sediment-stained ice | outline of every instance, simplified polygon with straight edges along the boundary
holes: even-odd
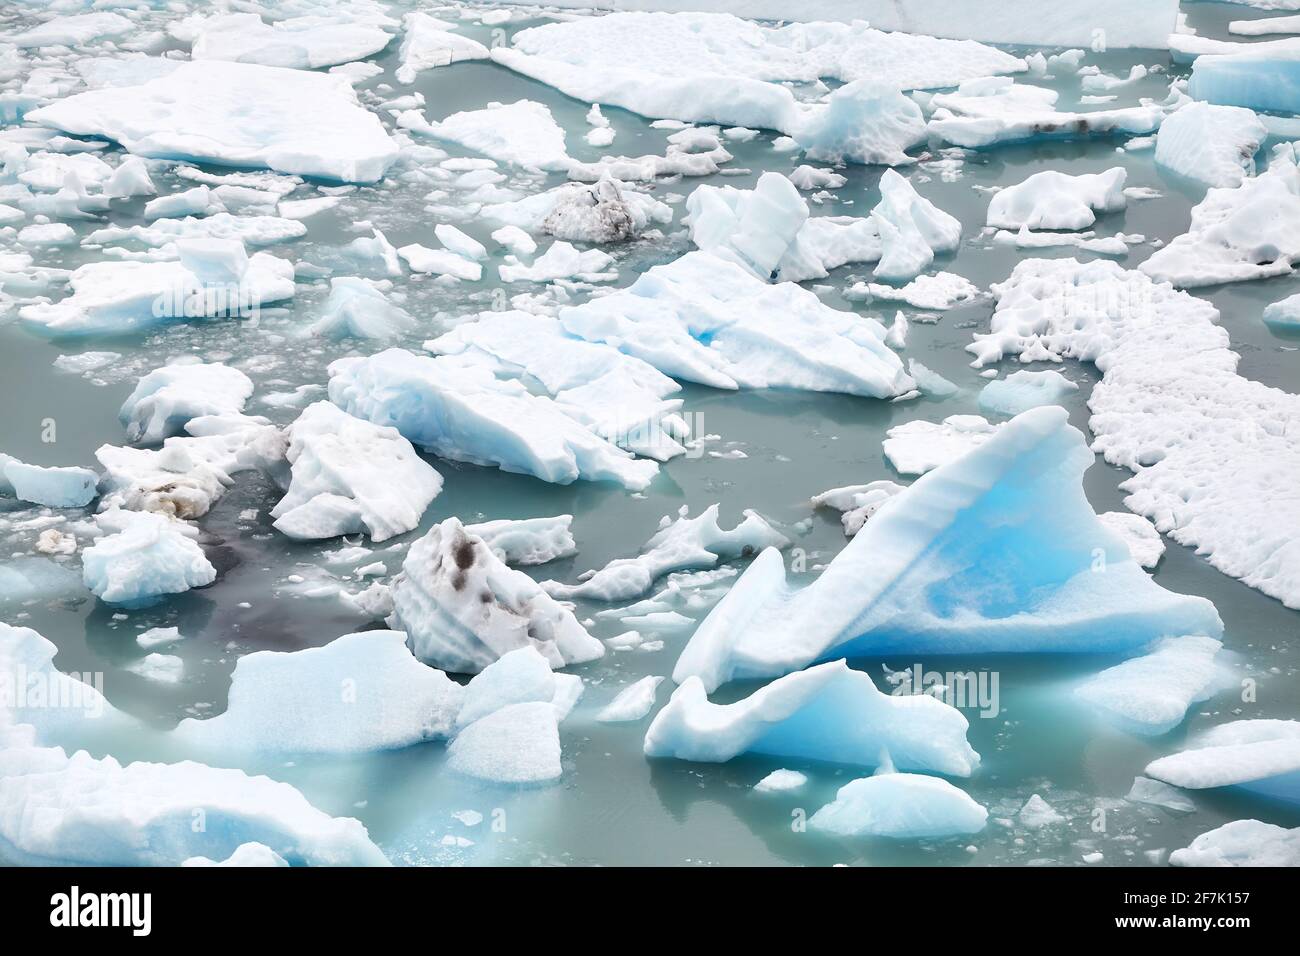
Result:
[[[375,543],[416,528],[429,504],[442,491],[443,476],[419,457],[409,441],[396,430],[354,417],[323,400],[308,406],[285,432],[288,442],[287,459],[291,467],[291,480],[286,493],[270,512],[277,530],[295,539],[316,539],[365,532]]]
[[[345,754],[399,748],[451,735],[465,691],[442,672],[415,660],[401,632],[378,630],[341,636],[321,647],[290,652],[258,651],[242,656],[235,665],[226,710],[208,719],[183,719],[171,735],[180,744],[199,753],[282,754]]]
[[[1220,641],[1202,636],[1185,636],[1161,639],[1145,654],[1104,670],[1085,681],[1074,690],[1076,696],[1115,722],[1121,729],[1144,736],[1157,736],[1168,732],[1181,724],[1191,705],[1210,696],[1222,682],[1227,670],[1215,657],[1223,646]]]
[[[1244,178],[1236,188],[1211,188],[1203,201],[1192,209],[1189,231],[1157,250],[1138,268],[1153,278],[1184,289],[1291,274],[1294,263],[1300,262],[1300,179],[1295,144],[1283,143],[1274,149],[1267,171],[1256,177]]]
[[[693,251],[670,263],[649,269],[627,288],[559,311],[560,322],[569,333],[594,342],[604,342],[644,360],[672,377],[720,388],[788,388],[842,392],[873,397],[891,397],[909,392],[913,385],[896,354],[884,344],[885,328],[868,317],[837,311],[823,304],[814,293],[788,282],[770,284],[756,277],[751,270],[703,251]]]
[[[375,183],[397,158],[397,148],[373,113],[361,106],[352,87],[344,79],[324,73],[214,60],[183,63],[167,75],[133,86],[92,90],[70,96],[26,114],[26,120],[81,136],[106,136],[140,156],[205,161],[223,165],[263,167],[282,172],[347,182]]]
[[[668,514],[661,519],[659,529],[646,543],[636,557],[615,559],[601,569],[588,571],[581,575],[579,584],[568,585],[552,581],[544,582],[543,587],[553,596],[567,600],[576,597],[607,601],[625,600],[647,594],[657,579],[673,571],[714,568],[719,561],[754,555],[766,548],[783,548],[790,542],[756,512],[745,510],[743,521],[729,531],[721,529],[718,522],[719,505],[713,504],[694,518],[689,517],[688,506],[682,505],[675,520]]]
[[[531,566],[574,555],[578,550],[570,527],[573,519],[573,515],[511,520],[503,519],[466,525],[465,530],[483,541],[501,561],[509,565]]]
[[[1090,395],[1095,451],[1136,474],[1122,483],[1128,508],[1151,519],[1162,534],[1199,551],[1216,568],[1294,607],[1300,607],[1300,546],[1291,530],[1300,526],[1300,502],[1289,481],[1300,455],[1292,422],[1300,415],[1300,397],[1239,376],[1238,358],[1212,304],[1152,280],[1144,271],[1128,271],[1105,261],[1029,260],[1019,264],[1005,283],[992,287],[999,301],[988,335],[978,335],[969,347],[977,367],[1014,355],[1026,362],[1074,358],[1095,363],[1104,375]]]
[[[125,425],[128,441],[155,445],[172,436],[183,434],[185,426],[194,418],[209,415],[239,415],[254,390],[253,382],[242,371],[220,363],[182,363],[162,366],[143,376],[125,401],[119,413],[119,420]]]
[[[1100,523],[1083,494],[1081,478],[1094,459],[1061,407],[1045,407],[1022,413],[972,452],[923,476],[874,515],[813,583],[799,590],[787,584],[781,554],[771,548],[760,555],[696,631],[674,668],[675,681],[700,676],[705,687],[715,688],[732,679],[781,675],[818,660],[857,655],[1138,650],[1158,637],[1185,634],[1221,635],[1222,624],[1210,601],[1164,591],[1132,559],[1122,544]]]
[[[835,800],[819,809],[809,820],[809,827],[818,831],[846,837],[873,836],[901,839],[937,838],[977,833],[985,827],[988,812],[963,791],[942,778],[913,773],[884,773],[852,781],[839,789]]]
[[[1154,156],[1156,164],[1177,174],[1212,187],[1234,188],[1255,171],[1254,157],[1269,133],[1252,110],[1196,102],[1187,104],[1170,115],[1160,126]]]
[[[867,674],[849,669],[843,660],[833,661],[782,677],[734,704],[718,705],[708,701],[704,683],[693,675],[675,690],[668,704],[657,713],[645,737],[644,750],[649,757],[669,757],[700,762],[724,762],[744,752],[860,766],[892,765],[901,769],[937,772],[957,776],[969,776],[979,764],[979,757],[966,741],[967,721],[958,710],[928,695],[889,695],[877,689]]]
[[[1147,776],[1184,789],[1202,789],[1237,786],[1260,795],[1293,803],[1300,802],[1300,721],[1272,719],[1245,719],[1218,725],[1196,737],[1189,748],[1175,754],[1159,758],[1148,765],[1144,771]]]
[[[590,636],[569,610],[549,596],[527,575],[507,567],[482,540],[467,533],[457,518],[448,518],[412,545],[392,587],[394,611],[389,624],[407,632],[412,650],[421,661],[451,672],[477,673],[509,651],[529,645],[537,649],[554,668],[594,660],[604,655],[604,644]]]
[[[395,427],[409,441],[441,457],[483,465],[494,465],[506,471],[529,475],[564,485],[579,479],[617,482],[631,489],[648,487],[659,468],[654,462],[637,458],[591,431],[550,398],[529,393],[518,381],[496,378],[489,369],[448,359],[417,356],[402,349],[391,349],[372,356],[339,359],[330,365],[329,399],[349,413],[377,424]]]

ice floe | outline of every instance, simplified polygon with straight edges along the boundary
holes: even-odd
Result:
[[[1256,820],[1250,819],[1230,822],[1196,837],[1188,847],[1170,853],[1169,863],[1175,866],[1192,867],[1239,867],[1243,866],[1292,867],[1300,865],[1300,828],[1290,829]]]
[[[1078,391],[1079,386],[1054,370],[1034,371],[1022,370],[990,382],[981,389],[979,400],[981,410],[1011,417],[1031,408],[1044,405],[1059,404],[1072,393]]]
[[[536,648],[554,668],[601,658],[605,646],[589,635],[569,610],[549,596],[527,575],[507,567],[480,538],[469,535],[457,518],[448,518],[412,545],[391,590],[395,607],[390,624],[407,632],[412,650],[421,661],[451,672],[477,673],[507,652],[530,645]]]
[[[1241,107],[1259,111],[1292,114],[1300,111],[1300,92],[1295,81],[1300,64],[1300,39],[1285,39],[1258,43],[1226,43],[1209,47],[1209,55],[1196,56],[1188,84],[1188,92],[1193,98],[1215,104]]]
[[[1188,288],[1291,274],[1294,262],[1300,261],[1300,179],[1295,144],[1283,143],[1274,149],[1268,169],[1257,177],[1245,178],[1234,188],[1211,188],[1202,202],[1193,208],[1188,232],[1175,238],[1140,265],[1141,270],[1155,279]]]
[[[643,678],[624,688],[604,707],[597,712],[596,719],[602,722],[628,722],[641,720],[653,709],[658,685],[665,679],[661,676],[652,675]]]
[[[865,673],[849,669],[845,661],[833,661],[782,677],[736,703],[721,705],[708,702],[704,683],[693,675],[675,690],[668,704],[657,713],[645,737],[644,750],[648,757],[669,757],[700,762],[724,762],[744,752],[869,767],[890,762],[899,769],[930,771],[968,777],[979,764],[979,757],[966,741],[967,721],[956,709],[928,695],[892,695],[879,691]]]
[[[1201,636],[1164,638],[1155,644],[1147,654],[1131,659],[1091,677],[1075,689],[1074,694],[1131,733],[1154,736],[1166,733],[1180,724],[1193,703],[1208,698],[1223,682],[1227,667],[1215,659],[1222,646],[1221,641]]]
[[[1095,363],[1104,373],[1089,397],[1094,446],[1108,461],[1136,472],[1121,485],[1128,508],[1151,519],[1161,533],[1204,554],[1213,566],[1294,607],[1300,607],[1300,547],[1289,530],[1300,525],[1300,499],[1288,491],[1297,451],[1290,422],[1300,413],[1300,398],[1237,375],[1238,358],[1212,304],[1106,261],[1029,260],[1019,264],[1005,283],[992,287],[999,302],[988,333],[969,346],[977,367],[1013,355],[1026,362],[1074,358]]]
[[[563,171],[568,168],[570,161],[565,144],[565,134],[546,105],[530,100],[520,100],[511,104],[493,104],[486,108],[455,113],[441,121],[429,122],[417,111],[403,112],[398,118],[398,124],[420,134],[455,143],[496,160],[528,168]]]
[[[165,76],[134,86],[92,90],[70,96],[28,113],[26,120],[78,135],[109,137],[140,156],[206,161],[226,165],[264,167],[283,172],[349,182],[377,182],[397,157],[397,148],[375,115],[359,105],[355,92],[345,80],[322,73],[224,61],[185,62]],[[256,114],[249,110],[249,103],[257,104]]]
[[[922,475],[960,458],[995,435],[999,428],[978,415],[953,415],[938,423],[916,420],[889,429],[882,445],[883,454],[900,475]]]
[[[118,419],[125,425],[128,441],[154,445],[171,436],[183,434],[185,426],[194,418],[207,415],[239,415],[253,392],[253,383],[242,371],[220,363],[182,363],[161,367],[142,377],[121,408]]]
[[[698,675],[712,689],[732,679],[781,675],[820,659],[892,652],[915,654],[971,652],[1137,650],[1157,637],[1184,634],[1221,635],[1222,624],[1209,601],[1163,591],[1132,559],[1122,544],[1100,523],[1083,494],[1081,478],[1094,459],[1061,407],[1044,407],[1023,413],[970,453],[925,475],[876,513],[812,584],[799,590],[786,582],[781,554],[771,548],[760,555],[696,631],[673,671],[677,682]],[[1011,494],[1020,506],[1011,514],[1000,503]]]
[[[244,655],[235,664],[226,710],[210,719],[183,719],[172,733],[177,742],[200,753],[306,754],[362,752],[398,748],[451,735],[465,691],[442,672],[417,661],[406,646],[406,634],[381,630],[345,635],[321,647],[290,652],[258,651]]]
[[[57,508],[78,508],[87,505],[96,495],[98,476],[93,470],[75,466],[39,466],[19,461],[10,456],[0,455],[0,491],[7,491],[22,501]]]
[[[146,606],[165,596],[208,585],[216,579],[216,571],[196,541],[197,531],[176,519],[157,513],[112,509],[98,515],[96,521],[102,536],[82,552],[83,577],[87,588],[104,602],[131,607]]]
[[[1156,164],[1180,175],[1212,187],[1234,188],[1255,171],[1254,157],[1268,135],[1268,131],[1252,110],[1197,102],[1188,104],[1171,114],[1162,124],[1158,135],[1155,156]]]
[[[320,319],[309,327],[313,334],[331,338],[349,337],[382,341],[390,340],[412,330],[417,322],[410,314],[388,300],[381,285],[361,277],[346,276],[330,278],[330,294]]]
[[[426,70],[464,60],[485,59],[490,55],[488,49],[477,41],[453,32],[455,24],[419,11],[411,11],[403,17],[403,37],[399,50],[400,65],[396,72],[397,81],[406,84],[413,83],[418,73]]]
[[[256,13],[232,13],[210,17],[205,20],[193,41],[191,55],[193,60],[218,60],[306,70],[313,70],[369,57],[383,50],[392,39],[391,34],[377,25],[343,17],[319,16],[291,17],[268,24]]]
[[[1216,726],[1196,737],[1189,748],[1175,754],[1159,758],[1147,765],[1145,773],[1150,777],[1184,789],[1201,789],[1237,786],[1261,795],[1293,803],[1300,802],[1300,721],[1271,719],[1236,720]]]
[[[330,365],[329,399],[346,411],[376,424],[395,427],[407,440],[444,458],[496,467],[566,485],[578,479],[615,481],[635,490],[648,486],[659,469],[654,462],[636,458],[588,429],[549,397],[531,394],[519,381],[499,379],[483,366],[468,366],[448,358],[427,358],[397,348],[368,357],[339,359]]]
[[[1094,223],[1098,212],[1104,213],[1125,209],[1128,200],[1123,191],[1127,175],[1124,167],[1114,167],[1103,173],[1073,176],[1051,170],[1037,173],[1020,183],[1006,188],[995,194],[990,202],[986,220],[990,226],[1011,229],[1052,229],[1073,230],[1084,229]]]
[[[286,431],[291,478],[287,493],[271,511],[276,529],[294,539],[318,539],[365,532],[377,543],[417,527],[427,506],[442,491],[443,476],[419,457],[410,443],[397,430],[357,418],[322,400],[307,407]]]

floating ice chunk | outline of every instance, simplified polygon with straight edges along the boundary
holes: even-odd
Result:
[[[219,200],[215,200],[208,186],[199,185],[186,190],[146,202],[143,212],[143,217],[148,220],[192,216],[200,216],[225,211]]]
[[[1196,867],[1291,867],[1300,866],[1300,828],[1290,829],[1252,819],[1234,821],[1197,836],[1187,848],[1176,850],[1170,854],[1169,863],[1175,866]]]
[[[1023,225],[1016,234],[1007,230],[997,230],[993,236],[993,243],[1025,249],[1072,247],[1102,255],[1113,256],[1128,256],[1129,245],[1144,241],[1144,236],[1119,234],[1111,237],[1098,238],[1094,231],[1072,232],[1032,231]],[[1125,190],[1127,196],[1132,190]]]
[[[1011,417],[1029,409],[1044,405],[1060,404],[1073,392],[1078,391],[1078,385],[1054,370],[1039,371],[1017,371],[1002,379],[991,381],[980,392],[979,403],[982,410]]]
[[[930,311],[943,311],[975,298],[980,294],[979,288],[962,276],[947,272],[939,272],[933,275],[921,275],[900,288],[880,283],[856,283],[844,293],[850,301],[861,299],[874,299],[903,302],[915,308]],[[904,320],[902,335],[906,334],[906,320]],[[900,348],[901,344],[891,343],[891,347]]]
[[[829,507],[842,512],[841,520],[846,536],[852,536],[858,533],[866,522],[882,507],[905,487],[889,480],[880,480],[861,485],[846,486],[829,490],[813,497],[811,501],[814,508]]]
[[[1001,144],[1040,140],[1073,139],[1115,134],[1146,135],[1158,129],[1165,115],[1160,106],[1151,105],[1085,112],[1058,112],[1054,105],[1057,98],[1055,91],[1012,83],[1003,77],[991,81],[972,81],[975,85],[968,89],[964,84],[957,94],[939,94],[931,100],[935,109],[927,128],[930,135],[959,146],[970,148],[982,148]]]
[[[640,460],[598,436],[569,415],[552,399],[531,394],[517,381],[498,380],[487,368],[459,365],[453,359],[418,357],[404,350],[391,349],[369,357],[339,359],[330,365],[329,399],[349,413],[378,424],[395,426],[408,440],[444,458],[497,467],[564,485],[580,479],[616,481],[628,488],[641,489],[649,485],[659,469],[655,462]]]
[[[1165,545],[1159,532],[1151,522],[1140,515],[1124,512],[1109,512],[1098,515],[1100,522],[1117,537],[1123,540],[1134,560],[1144,568],[1155,568],[1165,550]]]
[[[1222,624],[1209,601],[1163,591],[1129,556],[1122,543],[1100,524],[1083,494],[1081,477],[1095,459],[1060,407],[1044,407],[1023,413],[967,455],[922,477],[874,515],[813,584],[798,590],[787,583],[780,553],[769,549],[757,558],[696,631],[674,670],[675,681],[698,675],[710,689],[733,679],[780,675],[819,659],[868,655],[1030,651],[1135,651],[1161,636],[1183,634],[1221,635]],[[1104,575],[1095,572],[1099,552],[1106,560]],[[1018,503],[1011,511],[1003,503],[1011,497]]]
[[[477,320],[464,323],[424,345],[429,351],[452,356],[465,365],[485,365],[502,374],[525,377],[540,384],[566,414],[590,428],[597,435],[629,451],[664,461],[687,452],[682,442],[690,429],[678,413],[682,400],[668,397],[680,391],[679,385],[647,363],[605,344],[588,342],[568,336],[557,320],[513,310],[481,312]]]
[[[1195,803],[1178,789],[1162,782],[1143,776],[1139,776],[1134,779],[1133,784],[1125,799],[1129,801],[1161,807],[1179,812],[1190,813],[1196,810]]]
[[[1285,423],[1296,414],[1296,396],[1238,376],[1227,332],[1217,325],[1218,314],[1211,304],[1108,262],[1079,263],[1069,260],[1030,260],[1019,264],[1006,283],[993,287],[999,301],[989,332],[968,346],[977,366],[1018,354],[1022,361],[1056,360],[1066,356],[1094,362],[1105,372],[1089,399],[1094,446],[1108,461],[1137,473],[1122,484],[1128,509],[1151,518],[1161,532],[1207,556],[1212,566],[1295,607],[1300,607],[1300,549],[1291,530],[1300,525],[1300,501],[1280,493],[1300,456]]]
[[[147,164],[137,156],[128,156],[118,166],[112,175],[104,184],[103,195],[112,198],[128,198],[156,195],[157,190],[149,174]]]
[[[543,255],[538,256],[530,266],[516,265],[501,265],[498,271],[502,281],[508,283],[521,281],[546,282],[567,279],[579,279],[587,281],[604,281],[614,278],[616,274],[604,272],[613,262],[612,257],[598,249],[579,250],[568,242],[556,239]]]
[[[141,378],[119,411],[119,419],[126,428],[128,441],[155,445],[170,436],[182,434],[188,422],[199,416],[239,414],[254,390],[253,383],[243,372],[220,363],[178,363],[156,369]]]
[[[111,705],[99,689],[76,675],[62,673],[52,664],[59,648],[36,631],[0,622],[0,725],[22,724],[31,726],[37,740],[43,743],[59,742],[65,739],[84,739],[85,733],[97,725],[112,728],[130,725],[130,719]]]
[[[833,163],[850,162],[864,164],[903,165],[914,161],[905,151],[926,139],[926,124],[919,106],[895,87],[873,78],[853,81],[835,90],[828,98],[824,106],[814,107],[787,130],[798,142],[809,159]]]
[[[537,242],[521,228],[514,225],[508,225],[492,232],[490,237],[516,255],[530,255],[537,250]],[[482,212],[487,212],[486,207]]]
[[[646,272],[626,289],[560,311],[560,320],[567,332],[591,341],[605,342],[642,359],[670,376],[722,388],[797,388],[881,397],[905,394],[913,385],[896,354],[884,344],[885,329],[869,318],[828,308],[815,294],[792,283],[768,284],[745,268],[700,250]]]
[[[137,635],[135,643],[143,649],[150,650],[154,648],[173,644],[183,639],[177,627],[156,627],[144,631]]]
[[[1114,167],[1103,173],[1074,176],[1051,170],[1037,173],[1020,183],[1002,190],[993,196],[988,209],[987,222],[991,226],[1013,229],[1021,228],[1078,230],[1093,225],[1098,212],[1111,212],[1124,209],[1128,202],[1123,191],[1127,174],[1123,167]]]
[[[1219,725],[1200,735],[1189,748],[1179,753],[1160,758],[1147,765],[1144,772],[1150,777],[1184,789],[1201,789],[1236,786],[1270,797],[1293,803],[1300,802],[1300,721],[1288,720],[1256,719],[1235,721]]]
[[[5,40],[20,48],[35,48],[55,46],[78,47],[98,38],[120,36],[138,28],[130,20],[120,14],[112,12],[94,12],[67,16],[57,16],[29,29],[7,36]]]
[[[148,605],[163,596],[211,584],[217,573],[191,535],[196,533],[175,519],[153,513],[113,509],[97,516],[96,520],[103,536],[82,552],[83,578],[86,586],[104,602],[131,607]]]
[[[893,696],[879,691],[865,673],[850,670],[844,661],[834,661],[780,678],[734,704],[720,705],[708,702],[704,684],[696,677],[687,678],[656,716],[647,733],[644,746],[646,755],[704,762],[724,762],[745,752],[875,767],[886,754],[896,767],[968,777],[979,764],[979,757],[966,742],[967,720],[956,709],[928,695]]]
[[[483,206],[480,215],[530,232],[543,232],[560,239],[604,244],[625,241],[640,235],[653,222],[664,224],[672,221],[672,211],[669,206],[610,177],[605,177],[590,185],[570,183],[517,201]],[[536,243],[519,245],[517,240],[508,244],[516,254],[531,254],[536,248]]]
[[[193,60],[219,60],[304,70],[313,70],[365,58],[384,50],[392,36],[378,26],[353,19],[322,16],[290,17],[267,25],[257,13],[232,13],[210,17],[204,21],[193,42],[191,54]]]
[[[528,785],[549,783],[560,778],[562,771],[558,723],[554,707],[549,702],[515,703],[495,711],[471,724],[459,733],[448,748],[447,768],[452,771],[489,782],[508,785]]]
[[[1300,33],[1300,16],[1277,16],[1250,20],[1229,21],[1229,33],[1236,35],[1259,36],[1282,33]],[[1293,0],[1247,0],[1248,5],[1263,9],[1300,9]]]
[[[922,475],[959,459],[997,434],[999,427],[976,415],[954,415],[946,418],[940,423],[917,420],[890,428],[882,445],[884,454],[896,471],[903,475]]]
[[[730,531],[723,531],[718,524],[719,505],[713,504],[694,518],[689,517],[688,506],[682,505],[676,520],[667,514],[661,519],[659,529],[646,543],[637,557],[615,559],[601,569],[585,572],[576,586],[549,581],[543,585],[552,596],[568,599],[577,597],[608,601],[630,599],[648,593],[655,580],[672,571],[714,568],[719,561],[756,554],[765,548],[783,548],[790,542],[754,511],[746,509],[744,520]]]
[[[879,260],[883,251],[881,236],[875,221],[869,218],[823,216],[808,219],[799,230],[794,241],[777,266],[776,275],[781,281],[798,282],[827,277],[832,269],[851,262],[873,262]]]
[[[481,539],[502,562],[511,565],[537,565],[576,554],[577,548],[571,529],[572,515],[515,520],[504,519],[465,526],[466,532]]]
[[[789,180],[801,191],[809,191],[823,189],[835,189],[844,186],[847,182],[846,177],[826,169],[821,169],[805,164],[796,168],[789,176]]]
[[[813,829],[841,836],[874,836],[902,839],[937,838],[976,833],[983,829],[987,820],[987,811],[964,792],[942,778],[910,773],[887,773],[852,781],[838,790],[835,801],[819,809],[808,822]]]
[[[520,100],[511,104],[491,104],[488,108],[455,113],[438,122],[429,122],[417,111],[408,111],[397,116],[398,125],[418,133],[458,144],[496,160],[523,167],[565,172],[571,162],[565,146],[565,134],[546,105],[530,100]]]
[[[342,197],[329,195],[298,200],[281,200],[277,207],[278,214],[284,218],[299,220],[307,218],[334,207],[342,201]]]
[[[807,776],[800,772],[787,769],[779,769],[770,773],[752,787],[756,793],[772,793],[785,792],[803,787],[807,781]]]
[[[1045,801],[1039,794],[1035,793],[1027,801],[1017,814],[1021,824],[1031,829],[1037,829],[1041,827],[1063,822],[1065,818]]]
[[[72,245],[76,243],[76,233],[71,227],[64,223],[49,223],[27,226],[20,230],[17,237],[19,243],[40,248],[53,248]]]
[[[1263,320],[1268,324],[1284,328],[1293,327],[1300,327],[1300,293],[1271,304],[1264,309]]]
[[[127,241],[136,241],[152,247],[164,247],[179,240],[204,238],[238,240],[249,246],[265,246],[301,237],[307,233],[307,228],[301,222],[270,215],[232,215],[224,211],[214,213],[210,207],[204,218],[188,217],[181,219],[161,218],[148,226],[138,225],[127,227],[113,225],[96,230],[82,241],[88,244],[106,244]]]
[[[1196,702],[1208,698],[1222,681],[1225,670],[1215,659],[1222,643],[1209,637],[1185,636],[1164,639],[1156,643],[1147,655],[1131,659],[1091,677],[1075,689],[1075,695],[1117,722],[1121,728],[1133,733],[1154,736],[1166,733],[1181,724],[1189,707]]]
[[[160,683],[177,683],[183,678],[184,662],[180,657],[153,652],[140,659],[124,665],[124,669],[148,680]]]
[[[182,720],[172,734],[181,745],[207,753],[283,754],[356,753],[399,748],[451,735],[465,691],[445,674],[415,660],[405,643],[404,633],[380,630],[344,635],[323,646],[291,652],[257,651],[241,657],[234,668],[226,711],[211,718]]]
[[[883,253],[873,273],[881,279],[905,282],[915,278],[929,267],[936,254],[955,251],[960,241],[961,223],[918,195],[910,182],[893,170],[887,170],[880,180],[881,202],[872,210],[871,217],[881,236]]]
[[[1293,262],[1300,261],[1300,177],[1294,144],[1283,144],[1275,148],[1268,169],[1258,177],[1246,178],[1235,188],[1211,188],[1202,202],[1193,208],[1188,231],[1158,250],[1138,268],[1152,278],[1188,288],[1291,274]]]
[[[287,492],[271,511],[276,529],[294,539],[319,539],[366,532],[377,543],[417,527],[429,503],[442,491],[442,475],[418,456],[410,442],[395,429],[353,417],[327,401],[310,404],[286,431],[292,476]]]
[[[528,646],[536,648],[554,668],[601,658],[605,646],[589,635],[569,610],[550,597],[529,576],[505,566],[482,540],[467,534],[457,518],[448,518],[411,546],[400,573],[392,583],[394,607],[391,625],[407,631],[411,648],[420,660],[451,672],[477,673],[509,651]]]
[[[75,466],[55,467],[43,467],[21,462],[8,456],[0,456],[0,491],[6,483],[9,491],[19,500],[56,508],[77,508],[86,506],[96,495],[98,476],[93,470]]]
[[[397,157],[397,149],[374,114],[360,106],[356,94],[345,79],[322,73],[240,63],[206,61],[184,63],[168,74],[136,86],[93,90],[68,97],[26,114],[26,120],[79,135],[104,135],[120,143],[128,150],[141,156],[206,161],[226,165],[267,167],[274,170],[349,182],[376,182]],[[257,103],[256,113],[249,110],[249,103]]]
[[[482,276],[482,266],[478,263],[445,249],[433,249],[416,243],[403,246],[397,251],[414,272],[451,276],[458,279],[469,281],[478,281]]]
[[[1157,138],[1155,162],[1170,171],[1209,186],[1231,188],[1239,186],[1245,177],[1255,173],[1254,156],[1269,134],[1252,110],[1195,102],[1182,107],[1170,115],[1162,124]]]
[[[47,558],[19,557],[0,564],[0,605],[9,604],[13,605],[36,601],[46,601],[58,598],[77,597],[84,598],[84,588],[78,575],[69,569]]]
[[[641,720],[653,709],[657,688],[664,678],[654,675],[645,677],[622,689],[614,699],[597,713],[596,720],[603,722],[627,722]]]
[[[499,46],[490,52],[496,62],[554,87],[580,101],[620,107],[646,116],[792,132],[808,112],[780,82],[808,83],[822,76],[849,84],[868,76],[890,90],[949,87],[969,78],[1022,70],[1025,61],[986,46],[870,29],[865,22],[794,24],[774,29],[724,13],[637,13],[627,12],[544,25],[514,33],[511,47]],[[834,123],[842,136],[850,132],[846,114]]]
[[[489,50],[479,42],[452,32],[453,24],[419,11],[412,11],[403,17],[403,38],[399,51],[400,65],[395,73],[398,83],[412,84],[419,72],[460,61],[489,58]]]
[[[76,269],[67,281],[72,293],[56,303],[23,306],[18,315],[35,332],[54,337],[138,332],[160,324],[184,319],[252,314],[262,304],[294,296],[293,264],[267,253],[257,253],[246,259],[246,268],[233,280],[208,280],[195,271],[196,261],[105,261],[86,264]],[[208,240],[213,241],[238,243],[231,240]]]
[[[473,677],[465,688],[464,699],[456,716],[455,725],[458,731],[505,707],[521,703],[544,702],[552,705],[557,720],[563,721],[584,690],[579,676],[554,674],[550,663],[536,648],[527,645],[504,654]]]
[[[387,341],[412,330],[417,321],[404,310],[388,301],[383,290],[375,283],[361,277],[347,276],[331,278],[329,296],[320,319],[310,326],[310,333],[329,338],[351,337],[381,341]]]
[[[226,859],[217,861],[201,856],[190,857],[179,864],[183,867],[234,867],[238,868],[255,867],[288,867],[289,863],[284,858],[263,844],[255,842],[243,843]]]
[[[439,224],[434,227],[435,235],[446,249],[466,259],[477,261],[487,257],[487,250],[483,245],[453,225],[447,224]]]
[[[1187,92],[1192,98],[1215,104],[1241,107],[1259,111],[1289,114],[1300,112],[1300,89],[1296,82],[1297,70],[1300,63],[1300,37],[1259,43],[1221,44],[1209,50],[1213,55],[1198,56],[1193,64]]]
[[[914,359],[908,359],[908,370],[920,392],[938,399],[950,397],[956,394],[960,391],[959,387],[936,372]]]
[[[387,861],[357,820],[332,817],[315,808],[292,786],[232,769],[220,769],[189,761],[173,764],[136,762],[123,766],[111,757],[96,760],[82,750],[69,758],[62,749],[10,746],[0,752],[0,836],[30,862],[112,866],[135,865],[176,865],[196,855],[222,860],[253,839],[295,865],[387,865]],[[205,825],[196,829],[192,822],[201,815]]]

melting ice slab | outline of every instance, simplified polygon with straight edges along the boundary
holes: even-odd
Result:
[[[970,453],[927,474],[877,512],[813,584],[801,589],[788,585],[780,552],[770,549],[761,554],[698,629],[675,666],[674,680],[698,676],[709,689],[734,678],[776,676],[832,656],[988,652],[1137,650],[1160,636],[1183,634],[1219,635],[1223,627],[1212,604],[1201,598],[1173,594],[1159,587],[1132,559],[1121,541],[1102,525],[1083,494],[1082,476],[1094,458],[1062,407],[1044,407],[1023,413]]]
[[[849,669],[841,659],[780,678],[737,703],[720,705],[707,701],[705,684],[693,676],[685,681],[656,716],[645,736],[644,751],[650,757],[669,757],[702,762],[724,762],[746,752],[871,767],[889,761],[899,768],[969,776],[980,760],[966,740],[967,720],[955,708],[927,695],[892,696],[878,690],[867,674]]]
[[[1174,851],[1168,861],[1175,866],[1197,867],[1256,866],[1287,867],[1300,866],[1300,828],[1289,829],[1249,818],[1231,822],[1196,837],[1188,847]]]
[[[345,78],[309,71],[222,61],[185,62],[167,75],[136,86],[107,88],[74,95],[27,114],[27,120],[78,135],[111,137],[133,153],[147,157],[199,160],[225,165],[263,167],[283,172],[349,182],[376,182],[397,157],[397,148],[375,115],[361,106]]]
[[[975,833],[983,829],[987,820],[987,811],[964,792],[942,778],[910,773],[886,773],[853,781],[838,791],[835,801],[819,809],[808,822],[813,829],[842,836],[880,836],[894,838],[935,838]]]
[[[1268,719],[1235,721],[1217,726],[1199,736],[1190,749],[1155,760],[1144,770],[1148,776],[1188,790],[1236,786],[1267,796],[1300,804],[1300,721]]]

